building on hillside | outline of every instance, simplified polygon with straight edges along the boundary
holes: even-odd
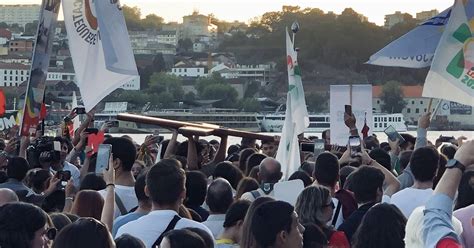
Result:
[[[266,85],[269,81],[270,75],[272,69],[272,65],[268,64],[250,65],[239,65],[239,64],[232,66],[227,66],[224,64],[219,64],[211,69],[210,72],[211,74],[215,72],[220,74],[224,78],[228,79],[232,79],[236,78],[245,79],[249,81],[256,81],[260,82],[262,86]]]
[[[156,33],[157,41],[159,43],[170,44],[176,46],[178,45],[178,31],[176,30],[172,31],[160,31]]]
[[[202,15],[195,11],[190,15],[183,17],[182,32],[182,39],[190,39],[194,42],[198,38],[201,36],[211,37],[215,38],[217,34],[217,26],[211,23],[209,16]]]
[[[0,38],[5,38],[6,40],[10,40],[12,37],[12,33],[9,29],[5,28],[0,28]]]
[[[206,67],[198,66],[193,65],[188,63],[189,64],[179,64],[174,66],[169,74],[171,74],[179,77],[192,78],[206,77],[208,75],[207,73],[207,69]]]
[[[20,52],[18,53],[27,52],[32,52],[34,47],[34,41],[31,39],[15,39],[10,41],[9,40],[8,46],[9,44],[9,51],[12,52]]]
[[[392,28],[396,24],[404,22],[404,13],[399,12],[401,11],[397,11],[393,14],[391,14],[385,15],[385,20],[384,27],[388,29]]]
[[[39,20],[40,5],[36,4],[19,4],[15,5],[0,5],[0,22],[4,22],[8,24],[8,25],[17,24],[23,27],[28,23],[32,23],[35,21]]]
[[[13,87],[18,86],[23,82],[28,80],[29,75],[30,65],[21,64],[15,63],[0,63],[0,86],[3,87]]]
[[[436,16],[439,14],[439,11],[435,9],[428,11],[424,11],[417,13],[416,14],[416,19],[420,21],[424,21]]]

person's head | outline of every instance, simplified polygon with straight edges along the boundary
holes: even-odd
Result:
[[[54,138],[54,141],[59,141],[61,145],[60,158],[60,162],[62,163],[64,162],[66,158],[68,153],[72,150],[73,146],[69,139],[68,139],[64,137],[58,136]]]
[[[146,247],[144,243],[139,239],[135,237],[128,234],[123,234],[115,239],[115,242],[116,248],[144,248]]]
[[[40,208],[31,204],[18,202],[14,203],[8,203],[0,207],[0,246],[3,247],[28,248],[44,248],[50,240],[54,239],[55,231],[49,224],[50,222],[48,215]]]
[[[248,176],[253,167],[259,166],[264,159],[268,157],[267,156],[263,154],[257,153],[253,153],[255,154],[250,155],[247,160],[246,165],[245,175]]]
[[[201,206],[204,202],[206,197],[207,189],[207,181],[206,177],[202,172],[198,171],[186,171],[186,198],[184,204],[188,207],[192,207]]]
[[[413,136],[409,134],[405,133],[402,133],[400,134],[405,141],[406,142],[401,142],[400,145],[401,151],[412,150],[414,150],[414,146],[416,142],[416,138]]]
[[[72,222],[65,214],[61,213],[51,213],[49,215],[54,226],[57,230],[58,232],[60,231],[66,226],[72,223]]]
[[[297,214],[295,213],[294,208],[291,204],[283,201],[274,201],[272,202],[268,202],[263,204],[256,209],[252,219],[251,230],[255,238],[256,244],[260,247],[303,247],[303,239],[302,234],[304,231],[304,227],[299,223]]]
[[[474,204],[474,171],[466,171],[462,176],[460,183],[458,187],[458,194],[455,206],[455,209],[458,209],[466,207],[472,204]]]
[[[82,248],[86,247],[91,248],[114,248],[115,244],[110,233],[105,225],[101,222],[93,218],[81,218],[76,221],[68,225],[61,230],[58,234],[53,244],[52,248]]]
[[[315,162],[305,161],[301,164],[300,169],[300,170],[306,173],[307,173],[308,176],[312,177],[314,172],[315,164]]]
[[[248,177],[255,179],[259,184],[261,183],[261,179],[258,176],[259,171],[260,167],[259,166],[257,167],[252,168],[252,169],[249,174]]]
[[[242,138],[241,142],[241,146],[242,150],[244,148],[251,148],[255,149],[256,147],[256,139],[250,138],[244,138],[246,137]]]
[[[328,129],[322,132],[322,138],[324,141],[325,145],[329,145],[331,144],[330,133],[330,129]]]
[[[240,199],[240,198],[244,193],[259,189],[259,185],[258,183],[254,178],[246,177],[239,182],[239,183],[237,187],[235,198],[236,199]]]
[[[313,173],[313,177],[317,182],[318,184],[332,188],[334,188],[339,178],[339,170],[340,170],[338,158],[333,154],[329,152],[322,152],[317,158],[315,164],[315,168]]]
[[[178,160],[173,159],[162,159],[150,169],[147,174],[145,192],[151,199],[154,205],[173,209],[177,210],[186,196],[185,180],[186,181],[185,173]]]
[[[87,190],[85,189],[99,191],[105,189],[106,187],[106,183],[102,176],[100,176],[95,173],[91,172],[91,173],[86,174],[82,180],[81,179],[80,189],[78,190]]]
[[[410,167],[412,171],[415,180],[421,182],[427,182],[432,181],[436,174],[438,168],[439,158],[439,154],[435,148],[429,147],[422,147],[415,150],[412,154],[410,161]]]
[[[350,179],[351,188],[354,193],[355,198],[357,203],[361,204],[371,202],[380,202],[382,195],[382,188],[384,180],[384,174],[378,169],[373,167],[365,166],[361,166],[358,170],[352,173]]]
[[[457,150],[457,147],[453,145],[443,145],[440,150],[442,154],[443,154],[449,159],[453,159],[455,154]]]
[[[222,161],[217,164],[214,170],[213,175],[213,179],[215,179],[220,177],[226,179],[231,185],[233,189],[236,189],[240,180],[243,178],[243,174],[238,167],[234,166],[231,162],[227,161]]]
[[[269,157],[274,157],[276,153],[276,151],[278,147],[275,143],[274,141],[269,140],[265,140],[263,141],[262,142],[262,148],[261,146],[262,153]]]
[[[146,172],[144,172],[137,176],[134,187],[135,194],[139,203],[144,204],[150,204],[150,200],[148,196],[147,196],[145,192],[146,180]]]
[[[400,210],[394,205],[385,203],[381,203],[370,208],[363,218],[361,223],[358,229],[354,235],[355,244],[354,247],[359,248],[377,248],[384,247],[389,248],[406,247],[404,242],[406,219]]]
[[[256,153],[256,150],[253,148],[246,148],[242,150],[241,149],[239,156],[239,169],[244,173],[246,172],[247,160],[252,154]]]
[[[224,230],[232,236],[232,240],[239,244],[241,238],[242,232],[242,228],[244,220],[251,203],[245,200],[237,200],[231,205],[226,213],[225,219],[223,224]]]
[[[241,238],[240,243],[239,243],[241,247],[254,247],[255,245],[255,239],[253,234],[251,230],[252,220],[254,214],[256,209],[261,205],[267,202],[275,201],[275,199],[270,197],[264,196],[263,196],[254,200],[247,211],[242,227],[242,234]]]
[[[387,169],[387,170],[392,171],[391,159],[389,153],[384,150],[380,148],[375,148],[377,149],[374,149],[369,152],[369,156],[376,161],[381,165]]]
[[[186,229],[177,229],[166,232],[164,235],[159,247],[162,248],[186,248],[190,247],[201,248],[206,248],[205,241],[196,233],[190,230]]]
[[[322,228],[314,224],[303,224],[305,230],[303,234],[303,248],[326,248],[328,243],[328,238],[327,238],[325,233],[322,229]]]
[[[304,187],[306,187],[312,184],[312,180],[308,174],[302,171],[295,171],[288,179],[289,181],[294,180],[298,180],[298,179],[302,181],[304,185]]]
[[[18,202],[19,200],[17,195],[15,192],[8,188],[0,188],[0,207],[8,203]]]
[[[261,162],[259,167],[258,178],[260,179],[261,183],[276,183],[281,179],[282,175],[281,169],[281,165],[276,159],[267,157]]]
[[[405,232],[404,243],[405,241],[405,247],[409,247],[418,248],[424,247],[423,229],[424,225],[424,211],[425,207],[421,206],[414,209],[408,219],[406,223]],[[459,237],[463,231],[462,225],[460,221],[456,217],[452,216],[452,220],[451,222],[455,232]]]
[[[233,202],[232,188],[228,181],[222,178],[216,178],[209,186],[207,192],[206,203],[209,207],[211,213],[216,214],[225,214],[225,213]]]
[[[208,232],[203,229],[194,227],[186,227],[188,228],[183,228],[183,229],[192,231],[193,232],[200,236],[203,240],[205,244],[206,248],[214,248],[214,239]]]
[[[140,160],[136,160],[133,164],[132,169],[131,167],[132,175],[134,176],[135,180],[144,168],[145,170],[145,164],[144,162]]]
[[[116,170],[118,169],[124,172],[130,172],[136,157],[136,148],[131,140],[123,137],[113,137],[105,140],[103,144],[108,144],[112,145],[113,161],[114,167]]]
[[[407,150],[409,151],[404,151],[399,154],[399,157],[400,169],[403,170],[407,167],[410,161],[411,157],[411,156],[413,152],[412,150]]]
[[[299,195],[295,206],[295,210],[298,215],[299,219],[302,224],[315,224],[322,227],[326,223],[331,220],[334,208],[334,204],[331,197],[330,192],[328,189],[322,186],[317,186],[313,185],[315,186],[310,186],[304,189]]]
[[[101,218],[102,210],[104,203],[103,199],[99,192],[92,190],[83,190],[79,191],[75,198],[71,211],[71,213],[78,215],[80,217],[91,217],[100,220]]]
[[[52,173],[48,170],[37,168],[35,168],[28,171],[25,181],[25,184],[34,191],[39,194],[43,192],[48,188],[50,179],[52,178]]]
[[[352,166],[345,166],[340,169],[340,187],[342,188],[346,188],[346,183],[347,179],[351,173],[352,173],[357,170],[357,168]]]
[[[236,144],[232,144],[234,145],[230,145],[227,149],[227,155],[228,157],[232,155],[233,154],[238,154],[240,150],[240,145]]]
[[[13,157],[8,159],[7,170],[7,174],[8,178],[14,179],[20,181],[21,181],[25,178],[27,173],[29,169],[29,165],[27,161],[24,158],[20,157]]]
[[[365,148],[369,150],[374,150],[372,149],[380,148],[380,144],[378,138],[374,136],[369,136],[363,139],[364,145]]]

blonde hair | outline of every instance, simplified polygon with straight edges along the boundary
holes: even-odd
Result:
[[[319,226],[322,224],[324,224],[322,218],[322,207],[326,205],[328,200],[331,196],[330,195],[330,191],[326,187],[313,185],[306,188],[299,194],[295,207],[295,211],[297,212],[299,219],[302,224],[315,224]]]

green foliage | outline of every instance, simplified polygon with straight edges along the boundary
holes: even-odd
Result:
[[[143,19],[141,19],[141,9],[136,6],[132,7],[125,5],[123,5],[122,9],[127,26],[128,30],[134,31],[153,30],[160,30],[163,23],[164,19],[154,14],[149,14]]]
[[[184,92],[182,88],[182,83],[181,78],[174,75],[169,74],[162,72],[158,73],[154,73],[150,78],[149,89],[148,87],[147,92],[156,94],[167,93],[174,99],[171,100],[179,100],[183,99]],[[168,95],[165,96],[168,97]]]
[[[154,14],[149,14],[141,21],[144,28],[148,30],[148,29],[155,30],[160,30],[163,22],[164,22],[164,19]]]
[[[305,95],[305,99],[308,111],[311,112],[318,113],[329,110],[326,107],[329,100],[329,98],[328,94],[320,94],[312,92],[313,93],[307,94]]]
[[[403,94],[401,89],[401,85],[399,82],[395,81],[389,81],[384,84],[382,88],[382,94],[381,99],[383,103],[381,107],[382,112],[389,113],[401,113],[402,111],[405,107],[407,103],[403,100]]]
[[[32,22],[34,23],[27,23],[25,26],[24,35],[31,36],[36,35],[38,25],[38,21],[36,20],[34,21]]]
[[[261,104],[254,98],[243,98],[240,103],[241,109],[242,111],[247,112],[259,112],[261,107]]]
[[[215,73],[209,77],[204,78],[200,78],[196,83],[196,88],[198,95],[201,99],[218,100],[222,100],[219,102],[214,104],[215,107],[224,108],[232,108],[236,107],[238,94],[237,90],[236,90],[221,77],[218,73]]]

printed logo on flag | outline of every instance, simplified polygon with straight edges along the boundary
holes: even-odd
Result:
[[[464,44],[462,49],[455,55],[448,65],[446,69],[447,72],[454,77],[461,80],[461,82],[472,89],[474,89],[474,59],[473,55],[471,55],[474,51],[474,39],[473,39],[470,27],[467,24],[463,23],[456,30],[453,34],[452,37],[459,42]]]
[[[95,45],[100,38],[100,33],[98,30],[98,22],[96,17],[94,13],[93,4],[91,4],[91,0],[75,0],[74,3],[73,16],[74,30],[83,40],[91,45]]]

